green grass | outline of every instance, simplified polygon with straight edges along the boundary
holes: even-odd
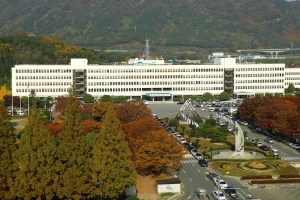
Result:
[[[273,160],[275,161],[264,161],[264,163],[267,163],[273,166],[275,166],[275,170],[274,170],[270,172],[259,172],[249,171],[243,170],[238,167],[239,162],[226,162],[220,161],[212,162],[210,163],[213,168],[220,173],[224,175],[227,174],[227,175],[240,177],[243,176],[262,175],[267,175],[278,176],[281,174],[298,174],[299,172],[297,169],[289,165],[287,167],[283,168],[276,167],[278,166],[276,165],[282,161]],[[223,163],[231,163],[233,167],[229,170],[227,170],[220,168],[220,165]]]

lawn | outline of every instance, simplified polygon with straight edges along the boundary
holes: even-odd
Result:
[[[274,170],[272,171],[265,172],[263,171],[259,172],[249,171],[243,170],[238,167],[238,164],[241,162],[229,162],[221,161],[211,162],[210,164],[215,170],[224,175],[226,174],[232,176],[239,176],[237,177],[252,175],[267,175],[278,176],[281,174],[298,174],[299,172],[297,169],[289,165],[287,167],[283,168],[278,167],[277,164],[281,162],[282,161],[271,160],[273,161],[262,161],[265,163],[269,164],[274,167]],[[232,165],[232,169],[228,170],[227,170],[220,168],[220,165],[223,163],[229,163]]]
[[[24,129],[25,126],[28,122],[27,116],[12,116],[11,118],[11,122],[15,129],[15,133],[17,133],[23,129]]]

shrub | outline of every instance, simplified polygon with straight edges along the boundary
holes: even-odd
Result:
[[[251,179],[272,179],[272,176],[270,175],[255,175],[257,176],[254,175],[252,176],[243,176],[240,178],[244,180]]]
[[[284,162],[281,162],[276,165],[281,168],[286,168],[287,166],[288,165]]]
[[[300,178],[300,174],[284,174],[282,175],[278,176],[281,178]]]
[[[129,196],[131,197],[128,197],[124,200],[141,200],[135,196]]]
[[[169,126],[174,127],[180,126],[179,125],[179,121],[176,119],[171,119],[169,122]]]
[[[229,170],[233,168],[233,166],[229,163],[222,163],[220,166],[220,168],[227,170]]]
[[[251,181],[251,184],[271,184],[286,183],[300,183],[300,179],[286,179],[282,180],[283,179],[279,180],[259,180]]]

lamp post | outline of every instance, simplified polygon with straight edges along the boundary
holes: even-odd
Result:
[[[30,114],[29,111],[29,104],[30,96],[30,92],[28,95],[28,116]]]
[[[51,104],[52,106],[52,101],[49,101],[50,108],[49,109],[50,113],[49,111],[49,118],[51,122],[51,111],[52,107]]]
[[[105,183],[101,180],[103,179],[100,179],[100,183],[101,195],[101,200],[102,200],[102,196],[103,194],[102,189],[102,185]]]

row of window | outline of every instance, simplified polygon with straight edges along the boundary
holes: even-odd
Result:
[[[265,80],[237,80],[234,82],[239,84],[240,83],[283,83],[284,81],[284,79],[267,79]]]
[[[300,76],[298,77],[285,77],[285,80],[300,80]]]
[[[25,93],[27,92],[30,93],[32,89],[33,90],[36,92],[68,92],[69,88],[69,87],[67,88],[32,88],[16,89],[16,92],[21,92],[19,93],[24,92],[22,93],[26,92]]]
[[[163,81],[147,82],[141,81],[143,82],[88,82],[88,86],[94,86],[109,85],[113,86],[122,85],[201,85],[209,85],[213,84],[214,85],[219,84],[223,84],[223,81]]]
[[[260,85],[256,86],[236,86],[235,89],[282,89],[285,87],[282,85]]]
[[[130,92],[139,91],[143,91],[143,89],[139,88],[90,88],[89,87],[88,92]],[[223,87],[174,87],[172,91],[223,91]],[[151,91],[155,91],[156,88],[151,89],[153,90],[148,90]]]
[[[38,79],[42,80],[57,79],[72,79],[72,77],[70,76],[16,76],[16,79],[19,80],[33,80]]]
[[[70,69],[16,69],[16,73],[70,73],[73,71]]]
[[[270,74],[236,74],[236,77],[284,77],[284,73],[272,73]]]
[[[300,75],[300,72],[285,72],[285,75]]]
[[[34,86],[61,86],[65,85],[63,86],[69,86],[73,84],[70,82],[16,82],[16,86],[31,86],[29,87]]]
[[[300,82],[285,82],[285,85],[290,85],[291,84],[296,85],[300,85]]]
[[[88,73],[165,73],[170,72],[168,73],[179,72],[218,72],[222,72],[225,70],[222,68],[192,68],[194,69],[189,68],[185,68],[167,69],[136,69],[124,68],[122,69],[88,69]]]
[[[244,67],[246,68],[236,68],[236,71],[284,71],[285,68],[283,67],[262,67],[254,68],[250,68]]]
[[[88,79],[178,79],[198,78],[223,78],[223,74],[209,74],[205,75],[203,74],[201,75],[122,75],[108,76],[110,75],[104,76],[106,75],[102,76],[100,75],[98,76],[88,76]]]

